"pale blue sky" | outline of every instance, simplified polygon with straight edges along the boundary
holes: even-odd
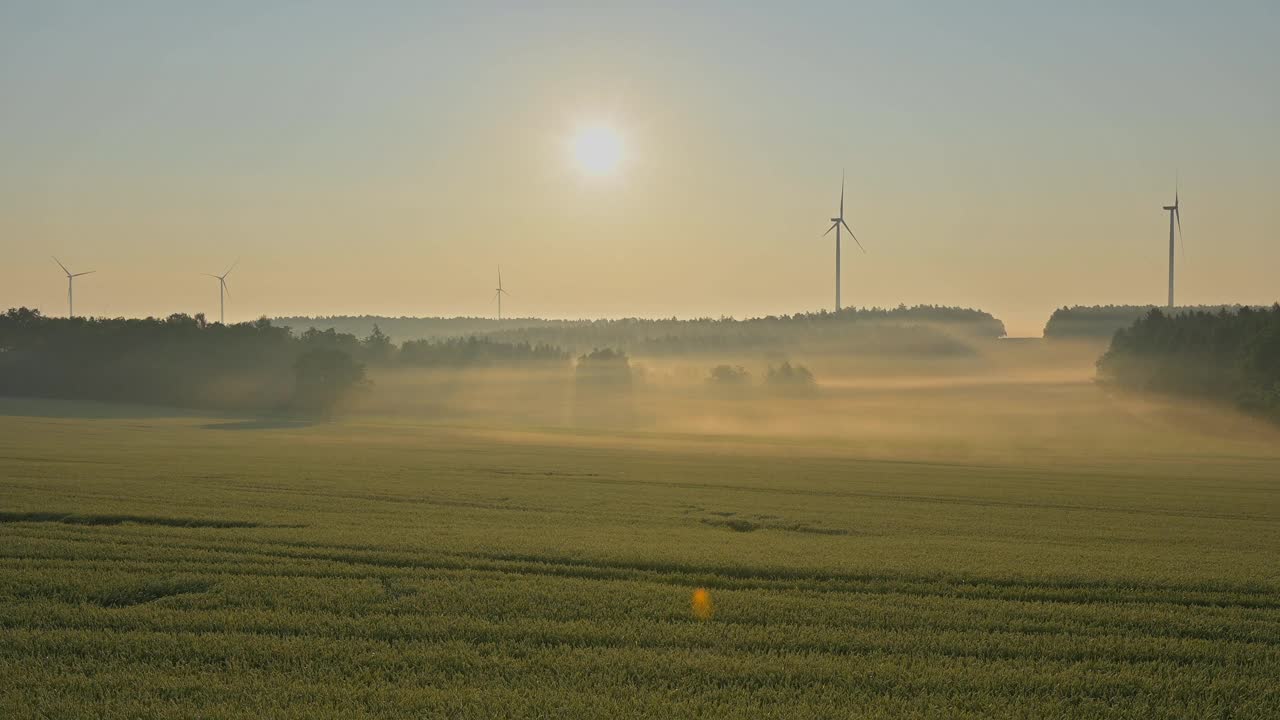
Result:
[[[77,288],[77,310],[94,315],[216,311],[216,284],[197,273],[219,271],[239,256],[229,318],[289,313],[489,314],[494,264],[503,262],[512,313],[567,316],[762,314],[829,307],[832,293],[832,243],[819,237],[835,207],[841,166],[849,171],[848,218],[869,251],[845,254],[845,304],[941,303],[979,306],[1005,319],[1016,334],[1035,333],[1059,304],[1163,301],[1166,229],[1160,206],[1171,200],[1174,172],[1181,172],[1188,248],[1179,275],[1179,298],[1188,302],[1269,302],[1280,299],[1277,191],[1280,159],[1280,3],[790,3],[748,8],[736,3],[645,4],[218,2],[0,2],[0,306],[31,305],[62,314],[65,289],[49,256],[98,273]],[[577,124],[602,120],[618,127],[632,159],[616,178],[588,182],[570,168],[564,144]]]

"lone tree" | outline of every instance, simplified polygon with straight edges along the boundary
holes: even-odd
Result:
[[[396,346],[388,335],[382,331],[379,325],[375,323],[371,333],[361,342],[366,358],[373,364],[388,364],[393,358],[396,351]]]
[[[632,379],[630,363],[625,353],[608,348],[594,350],[578,358],[575,374],[575,381],[578,387],[604,390],[631,389]]]
[[[632,394],[632,370],[626,354],[609,348],[594,350],[578,358],[575,371],[574,408],[575,421],[582,424],[595,425],[629,426],[636,420]]]
[[[340,350],[329,348],[315,348],[300,355],[294,365],[296,384],[295,404],[301,409],[325,416],[331,415],[335,407],[349,391],[367,386],[364,365],[353,360],[349,354]]]

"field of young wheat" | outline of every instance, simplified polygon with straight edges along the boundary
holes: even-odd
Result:
[[[1280,450],[1266,438],[1238,442],[1197,436],[1170,440],[1161,426],[1126,451],[1071,446],[1054,453],[952,452],[935,444],[914,460],[908,442],[875,446],[847,440],[568,430],[503,430],[369,418],[321,424],[186,416],[39,401],[0,402],[0,716],[7,718],[694,717],[1275,718],[1280,711]]]

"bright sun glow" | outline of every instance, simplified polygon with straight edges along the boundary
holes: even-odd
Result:
[[[624,150],[621,136],[611,127],[604,125],[591,125],[580,128],[572,139],[571,144],[574,159],[580,171],[589,176],[600,177],[614,174],[623,160]]]

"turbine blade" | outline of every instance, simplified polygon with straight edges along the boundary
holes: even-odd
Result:
[[[844,201],[845,187],[845,172],[842,168],[842,183],[840,201],[840,208],[839,217],[843,218]]]
[[[865,248],[861,246],[860,242],[850,227],[842,219],[841,223],[853,238],[858,246],[864,254],[866,253]]]
[[[85,275],[92,274],[97,271],[85,271],[87,272],[82,272],[74,274],[71,274],[70,277],[77,277]]]
[[[838,223],[832,223],[832,224],[825,233],[823,233],[822,237],[829,235],[832,230],[835,229]]]
[[[238,258],[224,273],[221,277],[225,278],[228,275],[233,271],[239,262]]]
[[[55,257],[52,257],[55,261],[64,271],[69,277],[71,274],[63,264]]]
[[[231,293],[229,291],[229,287],[226,282],[224,278],[219,278],[220,280],[222,290],[227,297],[231,297]]]
[[[1180,210],[1178,209],[1176,199],[1175,202],[1174,215],[1176,222],[1182,256],[1185,258],[1185,240],[1180,222]]]

